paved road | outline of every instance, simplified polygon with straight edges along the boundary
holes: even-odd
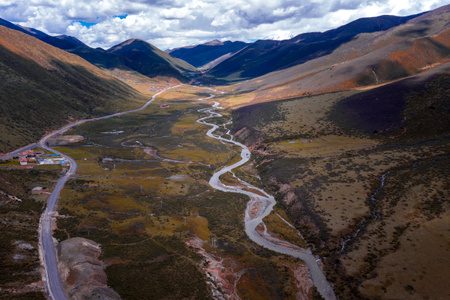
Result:
[[[15,150],[5,155],[0,157],[0,160],[6,160],[11,159],[15,156],[17,156],[21,153],[28,150],[35,148],[38,145],[35,143],[31,143],[33,144],[30,144],[21,148]]]
[[[142,107],[134,110],[118,113],[111,115],[81,121],[67,126],[42,138],[38,143],[39,147],[58,154],[65,158],[65,159],[70,165],[69,171],[62,177],[58,181],[51,195],[49,196],[46,209],[41,217],[39,233],[40,244],[44,268],[45,268],[46,286],[49,295],[51,299],[60,300],[67,298],[64,292],[63,285],[57,265],[57,258],[55,246],[52,234],[52,216],[55,214],[60,193],[60,192],[69,178],[77,172],[77,165],[74,159],[49,147],[47,143],[48,139],[69,129],[85,123],[119,116],[129,113],[140,111],[148,107],[158,95],[169,89],[178,87],[181,85],[178,85],[162,91],[156,94]],[[24,149],[20,149],[22,152]]]

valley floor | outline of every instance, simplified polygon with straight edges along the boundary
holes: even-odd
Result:
[[[240,148],[206,136],[209,127],[195,121],[206,115],[198,110],[211,107],[210,97],[211,89],[186,85],[159,95],[155,102],[143,111],[81,125],[66,134],[82,136],[82,141],[54,148],[76,159],[79,168],[77,174],[66,185],[59,200],[54,237],[59,241],[80,237],[96,241],[102,248],[100,259],[106,266],[107,284],[125,299],[147,298],[170,299],[189,298],[316,299],[321,297],[314,287],[307,267],[301,260],[270,251],[252,242],[244,232],[245,213],[249,200],[247,196],[215,190],[207,183],[215,171],[240,160]],[[222,117],[213,118],[219,127],[233,119],[233,130],[239,140],[249,146],[252,156],[248,163],[221,177],[221,181],[230,186],[242,185],[241,179],[274,195],[278,203],[257,230],[302,248],[311,247],[339,299],[438,298],[446,293],[446,279],[450,273],[449,250],[449,171],[449,140],[446,134],[412,140],[387,139],[357,133],[336,123],[329,114],[336,103],[358,92],[350,91],[263,104],[249,111],[246,107],[231,112],[225,109]],[[47,166],[52,169],[24,185],[30,197],[32,187],[48,183],[49,176],[62,170]],[[14,161],[0,165],[4,174],[28,174],[39,170],[6,171],[19,168]],[[11,255],[16,238],[10,237],[5,255]],[[223,127],[217,133],[228,139],[227,130]],[[15,286],[27,286],[27,281],[15,280]],[[10,258],[11,273],[19,262]],[[40,201],[45,200],[44,194],[30,202]],[[219,88],[215,100],[221,101]],[[2,289],[12,284],[4,281]],[[39,266],[28,265],[33,271]]]

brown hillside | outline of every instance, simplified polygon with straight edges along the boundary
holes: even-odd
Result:
[[[404,24],[383,32],[360,34],[354,40],[342,45],[331,54],[287,69],[271,73],[245,82],[235,86],[235,92],[249,93],[246,101],[238,103],[228,103],[234,107],[248,104],[322,93],[382,84],[413,75],[446,63],[450,60],[450,24],[446,21],[450,19],[450,4],[411,20]]]
[[[100,77],[107,78],[112,78],[101,70],[78,56],[67,52],[52,46],[33,37],[15,30],[10,29],[0,25],[0,45],[6,48],[12,52],[32,60],[48,70],[55,70],[59,69],[52,63],[52,60],[56,60],[74,65],[80,66]]]

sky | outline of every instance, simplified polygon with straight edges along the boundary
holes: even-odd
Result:
[[[301,33],[323,31],[335,28],[360,18],[387,15],[405,16],[434,9],[447,4],[449,0],[314,0],[310,1],[298,0],[97,0],[0,0],[0,17],[16,24],[37,29],[51,35],[63,34],[73,36],[92,47],[100,47],[107,49],[128,39],[135,38],[144,40],[163,50],[173,48],[203,43],[216,39],[223,41],[229,40],[250,42],[260,39],[287,39]]]

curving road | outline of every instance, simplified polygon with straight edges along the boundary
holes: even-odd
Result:
[[[291,244],[289,247],[276,242],[280,240],[270,236],[266,230],[264,237],[259,234],[256,229],[259,224],[263,224],[265,228],[263,221],[264,217],[270,214],[276,202],[273,196],[268,194],[263,190],[253,186],[241,180],[239,181],[247,187],[245,190],[237,186],[227,186],[220,181],[220,176],[228,172],[232,172],[232,170],[246,163],[250,158],[251,154],[249,149],[243,144],[233,140],[233,137],[230,132],[226,127],[231,121],[222,126],[227,130],[227,135],[231,137],[227,139],[213,133],[220,126],[205,121],[208,119],[223,116],[215,111],[220,107],[216,101],[212,108],[199,110],[210,115],[197,120],[197,122],[213,127],[205,133],[212,138],[236,145],[242,148],[240,161],[216,171],[210,179],[209,184],[214,188],[221,191],[238,193],[247,195],[251,198],[247,206],[245,217],[245,229],[246,233],[251,240],[260,245],[275,252],[284,254],[299,258],[306,263],[310,272],[314,284],[319,292],[325,299],[330,300],[336,299],[333,289],[318,265],[316,257],[308,250],[303,249]],[[257,201],[263,204],[257,216],[252,218],[250,212],[252,204]],[[259,193],[250,192],[248,188],[259,191]],[[199,99],[201,100],[213,98],[213,94],[209,98]]]
[[[18,155],[23,152],[34,148],[38,146],[37,145],[36,143],[31,143],[33,144],[30,144],[21,148],[15,150],[6,154],[5,155],[0,157],[0,160],[7,160],[11,159],[16,156],[20,156]]]
[[[46,288],[51,299],[59,300],[67,298],[64,292],[63,285],[57,265],[57,258],[55,244],[52,235],[52,217],[55,213],[60,193],[65,184],[70,177],[76,173],[77,167],[75,160],[68,156],[49,147],[47,143],[48,139],[69,129],[80,125],[89,122],[111,118],[134,112],[140,111],[148,107],[155,99],[155,97],[168,90],[182,85],[178,85],[166,89],[156,94],[144,105],[140,108],[128,111],[86,120],[83,120],[65,127],[42,138],[38,143],[39,147],[58,154],[69,162],[70,168],[68,172],[62,177],[58,181],[51,195],[49,196],[46,209],[41,217],[39,229],[39,235],[41,258],[42,259],[45,271],[45,278]]]

